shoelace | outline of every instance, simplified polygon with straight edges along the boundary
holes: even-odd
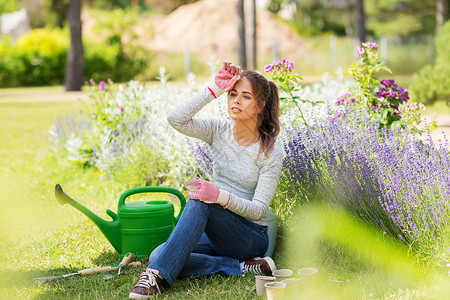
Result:
[[[249,265],[245,264],[244,267],[244,273],[251,272],[249,273],[259,274],[263,274],[260,264]]]
[[[136,287],[142,287],[148,290],[152,286],[157,288],[158,292],[160,292],[160,289],[158,284],[156,281],[156,276],[158,276],[157,274],[153,272],[154,271],[150,269],[141,273],[141,276],[140,276],[138,281],[135,286]]]

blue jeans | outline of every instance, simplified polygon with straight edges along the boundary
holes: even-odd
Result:
[[[193,199],[187,201],[183,212],[176,226],[166,242],[156,248],[149,257],[149,268],[158,270],[167,282],[172,285],[175,279],[181,277],[196,276],[212,274],[235,275],[241,275],[242,273],[239,263],[246,259],[264,255],[269,245],[267,228],[235,214],[217,204],[209,204]]]

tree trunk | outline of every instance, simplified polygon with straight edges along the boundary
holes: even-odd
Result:
[[[243,69],[247,69],[246,54],[246,49],[245,28],[244,7],[244,0],[238,0],[236,5],[237,11],[237,19],[238,37],[239,37],[237,46],[238,56],[238,63]]]
[[[436,3],[436,34],[437,34],[441,33],[442,29],[443,26],[446,20],[446,0],[437,0]]]
[[[66,91],[80,91],[82,86],[84,59],[84,55],[82,39],[82,29],[81,14],[82,0],[70,0],[68,12],[68,19],[70,30],[70,48],[68,52],[66,67],[65,80],[64,84]]]
[[[249,3],[249,37],[248,42],[249,40],[249,46],[247,50],[248,52],[247,59],[248,64],[248,68],[251,69],[255,70],[257,67],[257,36],[256,27],[257,29],[256,22],[257,22],[256,17],[256,0],[250,0]]]
[[[364,4],[364,0],[355,0],[355,31],[356,37],[360,45],[364,42],[366,41],[366,34],[365,19]]]

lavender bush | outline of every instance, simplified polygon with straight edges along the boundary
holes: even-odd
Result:
[[[372,120],[362,110],[353,110],[348,112],[347,118],[328,118],[312,123],[308,129],[295,127],[289,128],[284,146],[286,155],[284,161],[281,189],[287,193],[286,197],[276,199],[274,205],[286,205],[278,202],[290,198],[298,206],[311,201],[326,201],[331,205],[347,209],[367,222],[377,226],[394,237],[402,240],[417,250],[431,252],[436,245],[442,245],[442,234],[448,223],[450,214],[448,203],[450,196],[450,156],[445,147],[439,148],[434,146],[431,140],[425,143],[404,131],[384,130],[380,137],[379,122]],[[288,216],[292,211],[283,210]],[[357,118],[361,123],[353,122]]]

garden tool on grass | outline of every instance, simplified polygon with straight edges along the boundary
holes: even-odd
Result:
[[[125,259],[127,258],[125,256],[124,258],[120,264],[118,266],[118,272],[116,276],[118,278],[120,277],[122,269],[127,265],[129,261]],[[106,280],[108,280],[115,277],[113,274],[106,274],[103,279]],[[131,256],[133,256],[132,254]]]
[[[129,264],[133,258],[134,255],[131,253],[127,253],[122,260],[119,265],[113,265],[104,267],[96,268],[92,268],[84,269],[74,273],[67,274],[47,277],[34,278],[32,282],[38,283],[42,283],[51,281],[56,279],[69,277],[77,275],[87,275],[96,274],[104,272],[114,271],[119,269],[119,273],[121,269]]]

